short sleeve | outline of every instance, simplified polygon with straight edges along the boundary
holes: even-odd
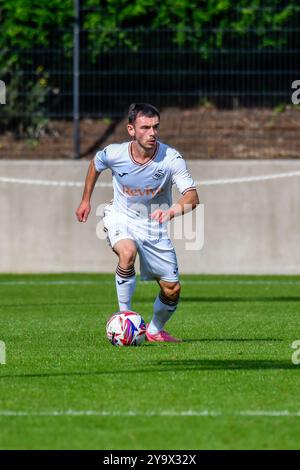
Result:
[[[100,172],[108,168],[108,157],[107,153],[108,151],[107,146],[106,148],[102,150],[97,152],[94,158],[94,163],[96,171]]]
[[[187,168],[186,163],[182,156],[177,153],[171,162],[172,166],[172,183],[176,185],[178,189],[181,194],[185,194],[188,190],[196,189],[196,185]]]

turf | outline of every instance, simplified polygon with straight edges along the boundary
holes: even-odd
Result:
[[[300,419],[299,411],[300,367],[292,363],[292,342],[300,338],[299,318],[300,277],[224,276],[183,276],[181,303],[168,328],[169,332],[184,339],[182,344],[146,344],[137,348],[115,348],[105,338],[105,325],[108,318],[117,308],[113,275],[67,274],[63,275],[0,275],[0,339],[6,343],[6,364],[0,365],[0,449],[300,449]],[[149,321],[157,288],[156,283],[138,283],[132,307]]]

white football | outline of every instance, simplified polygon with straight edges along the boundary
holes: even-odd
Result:
[[[107,323],[106,327],[106,331],[107,337],[111,344],[117,346],[138,346],[142,344],[145,340],[146,336],[146,325],[142,317],[138,313],[131,311],[122,311],[124,312],[119,312],[111,316]]]

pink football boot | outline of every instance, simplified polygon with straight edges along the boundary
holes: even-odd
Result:
[[[174,342],[179,343],[177,342],[182,342],[182,340],[171,336],[166,331],[162,330],[155,334],[150,334],[148,331],[148,326],[150,325],[147,325],[146,334],[146,340],[150,342]]]

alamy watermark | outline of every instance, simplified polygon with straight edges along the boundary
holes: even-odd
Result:
[[[0,365],[2,364],[6,364],[6,347],[5,342],[0,340]]]
[[[294,80],[292,83],[291,88],[296,90],[292,93],[291,100],[294,105],[298,105],[300,102],[300,80]]]
[[[171,222],[168,221],[160,223],[150,217],[156,210],[167,211],[171,208],[166,204],[153,204],[150,206],[137,203],[127,208],[123,208],[122,213],[115,214],[112,204],[99,204],[96,210],[96,215],[101,218],[96,227],[96,235],[99,240],[107,239],[108,231],[116,237],[125,233],[133,232],[135,236],[140,239],[157,240],[162,236],[166,236],[174,240],[184,240],[185,244],[185,250],[190,251],[198,251],[202,249],[204,245],[204,204],[199,204],[193,211],[191,205],[186,205],[184,215],[174,217]]]
[[[0,80],[0,104],[6,104],[6,86],[4,81]]]
[[[296,340],[292,343],[291,347],[295,350],[292,355],[292,359],[291,359],[293,364],[295,365],[299,365],[300,363],[300,340]]]

